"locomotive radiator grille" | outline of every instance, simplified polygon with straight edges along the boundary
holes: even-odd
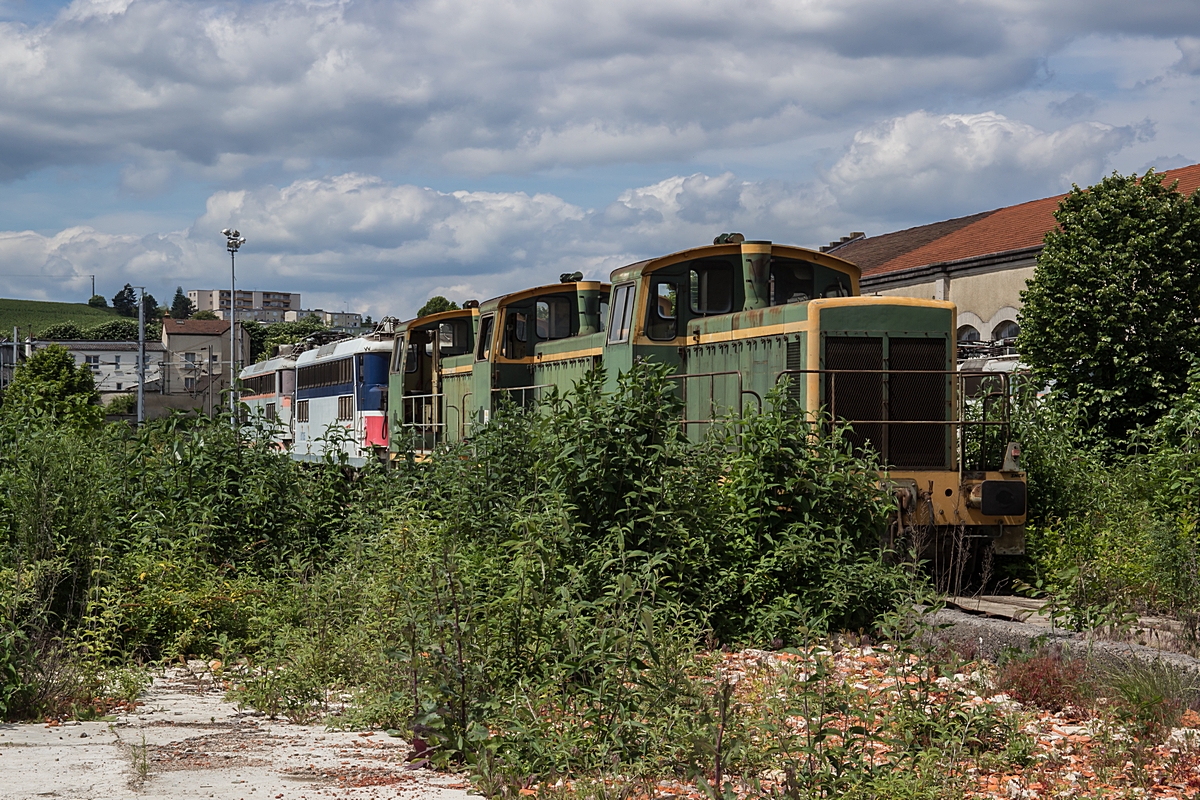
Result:
[[[884,410],[883,341],[881,337],[827,337],[825,343],[825,405],[834,417],[851,423],[853,430],[849,437],[857,449],[868,443],[886,458],[887,453],[886,428],[882,421],[887,419]],[[866,372],[838,372],[841,370],[866,370]]]
[[[888,466],[904,468],[945,468],[947,464],[948,377],[945,373],[946,341],[941,338],[889,338],[886,342],[886,370],[884,337],[854,336],[830,336],[825,339],[825,374],[824,403],[834,417],[852,424],[851,441],[859,448],[869,444]],[[931,424],[913,424],[928,420]]]
[[[946,367],[946,341],[940,338],[889,338],[888,419],[900,421],[934,421],[940,424],[923,425],[911,424],[889,425],[889,462],[898,467],[921,468],[944,468],[947,460],[946,441],[948,429],[944,422],[948,417],[948,377],[944,374],[932,374],[924,371],[942,372]]]

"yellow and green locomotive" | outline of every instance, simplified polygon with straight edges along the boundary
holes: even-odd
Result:
[[[686,414],[680,423],[693,438],[726,413],[761,407],[769,391],[783,383],[790,409],[816,417],[821,411],[852,424],[854,441],[873,447],[888,468],[882,477],[898,496],[900,524],[960,529],[970,536],[990,539],[999,554],[1024,550],[1025,482],[1004,413],[1008,393],[1006,375],[967,375],[956,369],[954,304],[942,301],[859,295],[859,268],[830,254],[727,234],[712,244],[632,264],[612,272],[610,285],[565,274],[560,282],[494,298],[474,308],[412,320],[399,333],[392,367],[390,424],[394,454],[469,438],[473,429],[488,423],[503,394],[520,403],[532,402],[552,386],[564,392],[591,368],[603,365],[610,383],[639,360],[652,359],[674,366]]]

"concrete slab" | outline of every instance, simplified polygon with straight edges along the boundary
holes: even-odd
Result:
[[[464,777],[406,768],[407,743],[380,732],[331,732],[320,726],[295,725],[242,711],[223,699],[223,691],[210,677],[178,667],[154,679],[139,708],[110,722],[0,725],[0,800],[31,800],[35,798],[162,800],[221,799],[322,800],[329,798],[428,798],[432,800],[466,800],[468,783]]]

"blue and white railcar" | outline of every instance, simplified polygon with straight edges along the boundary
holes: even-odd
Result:
[[[273,426],[272,438],[282,449],[290,449],[294,440],[293,410],[295,386],[296,358],[289,353],[245,367],[239,374],[240,392],[239,400],[248,407],[248,415],[260,417]]]
[[[322,460],[328,448],[341,448],[351,466],[364,466],[369,459],[388,452],[387,397],[392,338],[389,333],[374,333],[367,336],[335,342],[300,354],[296,361],[295,428],[296,437],[292,451],[294,457],[301,460]]]

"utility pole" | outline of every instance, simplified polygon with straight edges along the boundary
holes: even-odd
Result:
[[[95,276],[94,274],[90,276],[91,280],[92,289],[91,296],[94,297],[96,293],[95,290]]]
[[[140,290],[138,325],[138,354],[137,375],[138,379],[137,394],[137,423],[139,427],[145,422],[145,396],[144,392],[145,372],[145,287],[134,287]]]
[[[236,426],[236,407],[237,401],[236,394],[237,366],[236,337],[236,291],[235,268],[235,256],[240,246],[247,241],[237,229],[222,229],[222,234],[227,237],[227,249],[231,257],[231,270],[230,321],[230,409]]]

